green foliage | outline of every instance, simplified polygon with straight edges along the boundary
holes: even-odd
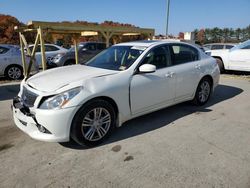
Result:
[[[235,28],[237,29],[229,28],[217,28],[219,27],[211,28],[206,28],[203,33],[203,29],[200,30],[196,29],[193,31],[195,34],[195,40],[202,44],[207,43],[226,42],[237,43],[245,41],[249,39],[250,37],[250,25],[245,28]]]

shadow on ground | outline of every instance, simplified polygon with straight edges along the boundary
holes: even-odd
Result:
[[[18,82],[17,84],[3,85],[0,86],[0,101],[2,101],[12,99],[18,94],[20,88],[20,84]]]
[[[243,92],[243,90],[239,88],[234,87],[225,85],[219,85],[216,89],[213,95],[210,100],[205,106],[199,107],[195,106],[188,102],[177,105],[167,108],[136,118],[125,123],[112,134],[110,138],[108,138],[106,142],[101,145],[108,144],[125,139],[149,132],[160,128],[164,126],[169,126],[178,119],[191,114],[196,113],[203,112],[208,113],[213,110],[208,108],[223,101],[233,98]],[[73,149],[88,149],[78,145],[72,141],[67,143],[60,143],[62,146]]]

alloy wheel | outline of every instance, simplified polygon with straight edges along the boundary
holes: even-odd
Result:
[[[9,67],[8,73],[8,77],[15,80],[15,79],[19,79],[21,77],[22,73],[21,69],[17,67],[11,67],[10,69]]]
[[[95,108],[88,112],[83,119],[81,127],[82,134],[86,140],[91,141],[97,141],[103,138],[107,133],[110,127],[111,123],[111,114],[106,109],[102,107],[97,107],[99,108]]]
[[[200,86],[199,97],[200,102],[202,102],[202,103],[208,100],[210,93],[210,88],[211,90],[209,82],[205,80],[205,82],[204,80]]]

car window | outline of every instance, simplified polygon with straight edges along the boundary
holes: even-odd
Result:
[[[104,50],[106,48],[106,44],[102,43],[97,43],[97,49],[100,50]]]
[[[5,54],[9,49],[4,47],[0,46],[0,54]]]
[[[146,48],[145,47],[129,46],[113,46],[103,51],[93,58],[86,63],[85,65],[95,67],[107,69],[112,70],[122,71],[128,69],[137,59],[143,52]]]
[[[148,53],[146,55],[142,62],[142,64],[151,64],[156,66],[156,69],[159,69],[167,67],[171,65],[171,61],[170,54],[168,46],[161,46],[153,49]]]
[[[94,43],[90,43],[86,45],[85,48],[91,51],[95,51],[96,49],[96,44]]]
[[[237,45],[230,49],[230,51],[232,51],[240,49],[250,49],[250,40],[248,40],[244,42]]]
[[[225,45],[225,49],[230,49],[235,46],[231,45]]]
[[[247,45],[242,48],[243,49],[250,49],[250,45]]]
[[[56,47],[51,45],[45,45],[45,50],[46,52],[53,51],[57,51],[60,49]]]
[[[40,46],[39,44],[36,48],[36,51],[34,52],[41,52]],[[30,46],[29,48],[32,53],[32,51],[34,46]]]
[[[202,47],[204,47],[210,50],[211,49],[211,45],[205,45]]]
[[[225,48],[224,47],[224,45],[212,45],[211,50],[216,50]]]
[[[173,65],[183,64],[183,63],[195,61],[199,60],[199,54],[198,50],[190,46],[181,44],[173,44],[172,46],[171,44],[172,52]]]

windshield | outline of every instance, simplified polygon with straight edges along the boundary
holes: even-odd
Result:
[[[95,67],[112,70],[118,70],[120,71],[128,69],[136,60],[142,53],[146,48],[146,47],[126,46],[114,46],[105,50],[95,57],[89,61],[86,65],[89,66]]]
[[[248,40],[244,42],[238,45],[237,45],[230,49],[230,51],[236,50],[239,49],[250,49],[250,40]]]

